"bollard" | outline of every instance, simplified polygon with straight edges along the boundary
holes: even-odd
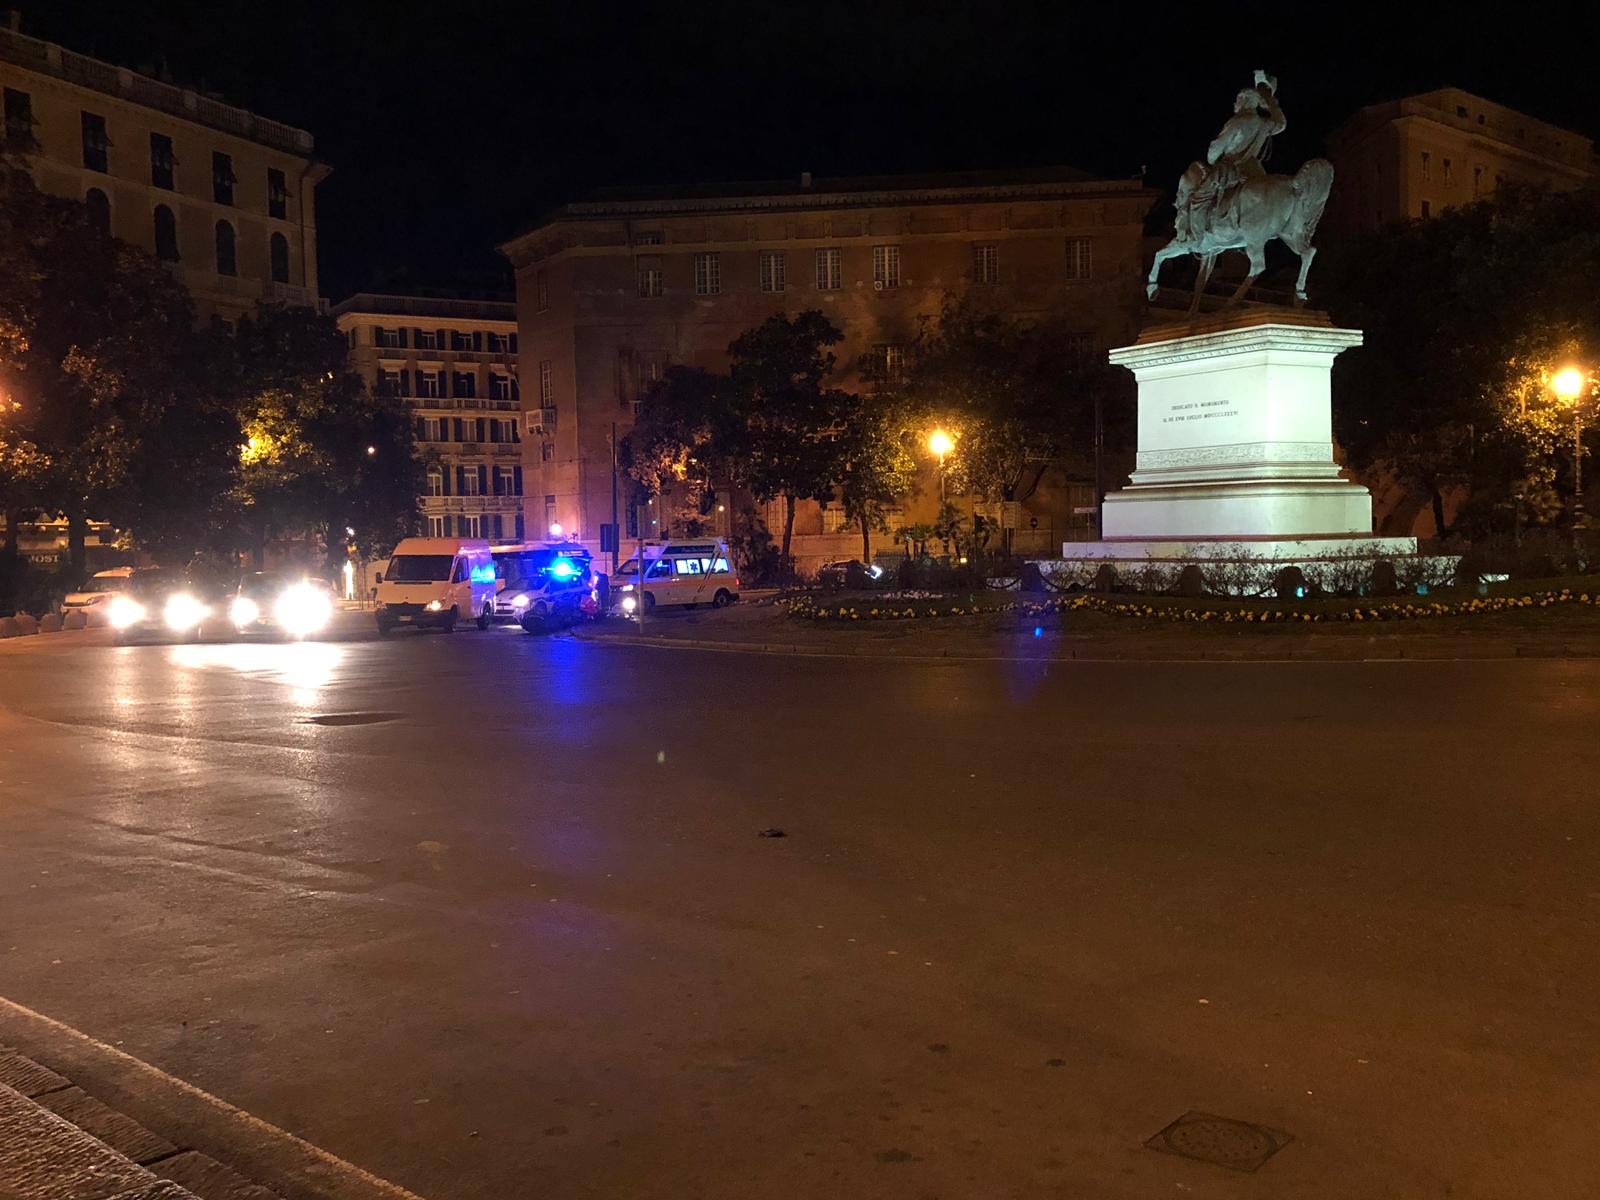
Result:
[[[49,613],[40,619],[38,626],[38,632],[42,634],[59,632],[63,626],[62,617],[54,613]]]

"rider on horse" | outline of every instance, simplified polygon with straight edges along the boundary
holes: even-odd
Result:
[[[1236,96],[1234,113],[1208,148],[1206,167],[1196,163],[1180,181],[1177,196],[1176,232],[1180,241],[1188,244],[1199,240],[1216,225],[1244,181],[1266,174],[1261,161],[1272,137],[1286,129],[1286,122],[1275,96],[1277,81],[1258,69],[1254,86],[1240,91]],[[1198,184],[1194,180],[1196,168],[1200,169]]]

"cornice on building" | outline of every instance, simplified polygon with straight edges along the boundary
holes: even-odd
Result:
[[[514,326],[516,321],[516,304],[511,301],[494,301],[454,297],[434,297],[357,293],[333,306],[330,311],[333,316],[396,316],[497,322]]]
[[[0,24],[0,60],[128,102],[160,111],[308,159],[314,154],[315,142],[310,132],[266,118],[195,91],[164,82],[37,39]]]

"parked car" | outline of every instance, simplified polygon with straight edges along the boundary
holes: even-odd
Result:
[[[254,572],[244,576],[228,602],[227,617],[234,633],[240,636],[273,636],[304,639],[323,632],[331,622],[336,608],[336,597],[328,585],[320,581],[274,572]]]
[[[87,613],[103,611],[113,598],[125,590],[135,571],[133,567],[118,567],[95,573],[80,590],[67,594],[62,604],[63,612],[83,611]]]
[[[832,561],[818,569],[817,580],[823,587],[864,589],[874,586],[884,573],[882,568],[874,564],[865,563],[858,559]]]
[[[713,538],[660,543],[645,543],[643,550],[645,569],[642,588],[639,579],[639,555],[620,562],[610,588],[612,610],[632,617],[642,607],[646,614],[658,607],[698,605],[705,602],[722,609],[739,599],[740,580],[732,567],[726,543]]]
[[[480,539],[406,538],[398,544],[385,572],[379,574],[376,621],[379,634],[387,637],[397,625],[409,624],[417,628],[433,627],[451,633],[460,619],[476,620],[482,629],[493,619],[497,582],[489,542]]]
[[[498,555],[499,565],[505,574],[495,602],[494,619],[516,622],[529,632],[540,632],[561,624],[569,624],[582,618],[582,600],[593,595],[597,582],[588,553],[580,545],[563,543],[524,549],[513,554]]]
[[[220,596],[205,582],[182,573],[156,569],[141,569],[133,572],[126,585],[108,604],[107,616],[118,644],[151,639],[198,641],[204,624],[217,613]]]

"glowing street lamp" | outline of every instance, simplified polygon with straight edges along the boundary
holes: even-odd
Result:
[[[1573,407],[1573,453],[1574,475],[1573,536],[1576,550],[1578,538],[1578,530],[1583,518],[1582,447],[1583,412],[1581,402],[1590,389],[1590,383],[1583,370],[1575,366],[1567,366],[1554,374],[1550,380],[1551,389],[1559,399]]]
[[[938,457],[941,494],[941,505],[946,500],[945,468],[945,457],[954,449],[954,442],[950,435],[941,428],[937,428],[929,435],[928,444],[930,451]]]

